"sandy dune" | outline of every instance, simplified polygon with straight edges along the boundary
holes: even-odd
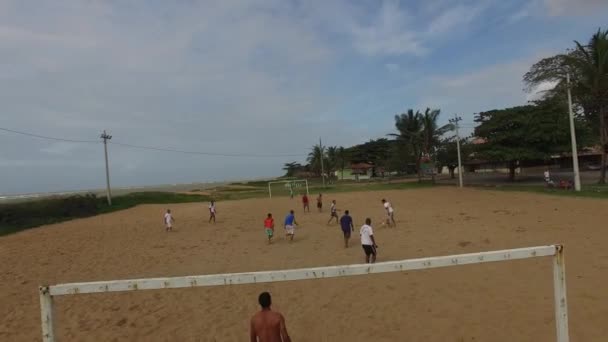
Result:
[[[289,330],[295,341],[554,341],[553,301],[551,260],[547,258],[444,269],[335,279],[241,286],[60,297],[56,301],[56,330],[60,341],[247,341],[249,317],[257,310],[257,294],[264,290],[272,291],[275,309],[285,313]],[[343,249],[340,228],[326,225],[328,213],[302,214],[298,200],[277,198],[222,202],[218,203],[218,224],[208,225],[206,203],[171,205],[176,219],[176,233],[163,232],[162,215],[165,205],[147,205],[116,213],[39,228],[0,238],[0,341],[25,341],[40,340],[39,308],[37,286],[43,283],[53,283],[280,269],[358,263],[364,259],[356,238],[353,248]],[[337,199],[339,209],[350,209],[358,225],[368,215],[377,222],[382,216],[381,197],[388,197],[394,204],[399,225],[397,229],[376,227],[380,261],[559,243],[565,244],[572,341],[606,341],[608,334],[608,264],[607,201],[565,198],[529,194],[437,188],[421,190],[349,193],[326,196],[326,200]],[[265,214],[271,211],[279,222],[289,208],[297,209],[300,224],[295,243],[289,244],[280,238],[271,247],[265,244],[262,223]]]

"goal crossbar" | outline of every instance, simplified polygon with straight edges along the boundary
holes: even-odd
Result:
[[[406,271],[513,260],[549,256],[553,256],[554,262],[554,289],[557,338],[557,342],[569,342],[565,274],[565,267],[563,257],[563,249],[561,245],[550,245],[533,247],[463,254],[392,261],[369,264],[362,264],[267,271],[174,277],[155,278],[69,283],[47,286],[39,286],[40,293],[43,342],[54,342],[52,304],[53,296],[113,292],[136,291],[147,290],[215,286],[277,282],[310,279],[321,279],[381,273]]]
[[[273,181],[268,182],[268,188],[269,198],[272,198],[272,194],[271,185],[276,184],[288,184],[292,185],[296,183],[305,183],[306,193],[309,197],[309,189],[308,180],[306,179],[293,179],[293,180]]]

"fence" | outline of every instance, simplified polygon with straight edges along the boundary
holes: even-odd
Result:
[[[565,268],[562,245],[543,246],[455,255],[423,258],[384,262],[373,264],[363,264],[258,272],[190,276],[180,277],[105,281],[61,284],[49,286],[43,286],[39,287],[40,295],[43,342],[55,342],[55,337],[53,323],[53,296],[109,292],[198,287],[262,283],[353,276],[369,274],[415,270],[513,260],[549,256],[553,256],[553,267],[555,314],[557,333],[557,342],[569,342],[566,291]]]

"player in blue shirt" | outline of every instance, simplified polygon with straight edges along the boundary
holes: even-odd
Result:
[[[351,236],[351,232],[355,231],[354,230],[353,222],[348,210],[346,210],[344,214],[341,218],[340,220],[340,224],[344,237],[345,248],[348,248],[348,243]]]
[[[291,210],[289,214],[285,217],[284,225],[286,233],[286,238],[288,238],[290,242],[294,240],[293,239],[295,234],[295,226],[297,226],[297,223],[295,217],[294,210]]]

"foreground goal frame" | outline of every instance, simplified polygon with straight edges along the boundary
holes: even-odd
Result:
[[[553,257],[553,272],[555,315],[557,334],[556,342],[569,342],[566,289],[565,266],[562,245],[541,246],[484,252],[383,262],[372,264],[362,264],[270,271],[159,278],[70,283],[39,287],[41,308],[42,330],[43,342],[56,342],[53,324],[53,297],[65,295],[162,289],[215,286],[290,281],[309,279],[320,279],[392,272],[397,272],[493,262],[551,256]]]

